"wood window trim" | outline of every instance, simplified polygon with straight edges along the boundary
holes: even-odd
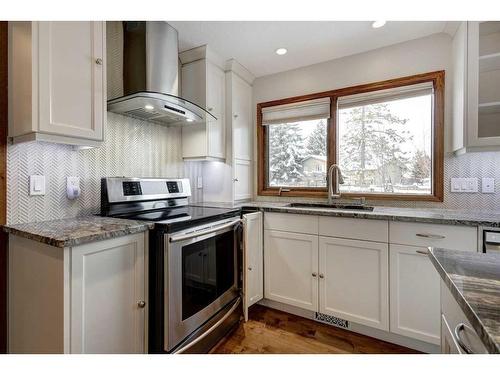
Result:
[[[266,143],[267,135],[267,129],[262,124],[262,109],[268,107],[299,102],[327,97],[331,97],[331,115],[327,125],[327,139],[328,145],[327,166],[336,163],[337,156],[335,139],[337,114],[336,110],[338,97],[405,86],[427,82],[432,82],[434,90],[433,167],[433,185],[432,194],[428,195],[394,194],[373,194],[343,193],[342,196],[348,198],[364,197],[377,200],[424,201],[442,202],[444,194],[444,101],[445,70],[437,71],[349,87],[265,102],[257,104],[257,163],[258,195],[263,196],[304,197],[327,197],[327,188],[285,188],[291,190],[280,192],[280,187],[268,187],[267,182],[267,147]]]

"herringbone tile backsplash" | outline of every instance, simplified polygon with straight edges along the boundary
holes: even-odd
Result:
[[[193,202],[200,201],[202,197],[202,190],[196,188],[196,177],[201,175],[202,162],[183,162],[181,154],[181,135],[180,128],[162,126],[128,118],[108,112],[105,142],[101,147],[87,150],[75,150],[70,146],[41,142],[31,142],[8,146],[7,160],[8,164],[7,178],[8,190],[7,213],[9,223],[20,223],[56,219],[98,213],[100,208],[100,178],[106,176],[163,177],[189,177],[191,181]],[[29,175],[44,174],[46,178],[46,196],[29,196]],[[82,195],[74,201],[66,198],[66,176],[80,176]]]

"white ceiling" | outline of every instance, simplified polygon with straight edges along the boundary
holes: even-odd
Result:
[[[378,29],[372,29],[371,22],[359,21],[216,21],[168,21],[179,33],[179,49],[182,51],[207,44],[225,59],[234,58],[252,72],[257,77],[293,69],[410,40],[445,31],[446,21],[393,21]],[[282,57],[274,53],[278,47],[288,48],[288,53]]]

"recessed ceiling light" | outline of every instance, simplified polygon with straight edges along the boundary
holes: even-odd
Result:
[[[276,49],[275,53],[279,55],[285,55],[287,53],[287,49],[285,48],[280,48]]]
[[[155,108],[151,105],[146,105],[143,107],[147,110],[152,110]]]
[[[186,122],[193,122],[194,120],[190,118],[188,118],[187,117]]]
[[[372,27],[374,28],[378,28],[383,27],[386,23],[386,21],[375,21],[372,23]]]

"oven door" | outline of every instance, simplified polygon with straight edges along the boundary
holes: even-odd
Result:
[[[237,269],[238,229],[241,225],[241,220],[237,218],[231,218],[211,224],[189,229],[185,231],[165,235],[165,283],[165,313],[164,350],[170,351],[230,302],[239,295]]]

